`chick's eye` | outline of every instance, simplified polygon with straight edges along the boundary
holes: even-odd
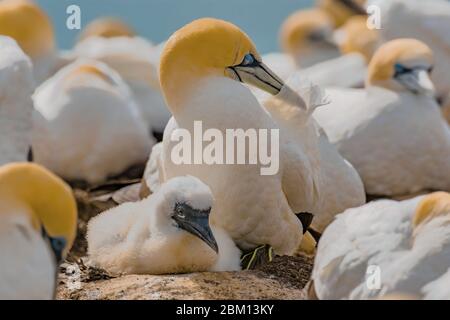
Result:
[[[243,60],[241,64],[243,66],[248,66],[254,64],[255,60],[254,56],[250,53],[245,55]]]

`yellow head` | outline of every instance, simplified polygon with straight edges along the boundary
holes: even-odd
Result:
[[[416,228],[422,224],[438,216],[445,215],[450,215],[450,194],[446,192],[436,192],[424,197],[416,209],[415,214],[413,218],[413,228]]]
[[[91,64],[85,63],[87,64],[81,64],[77,66],[69,73],[65,79],[67,82],[75,77],[85,75],[89,76],[93,76],[98,78],[109,84],[114,85],[115,85],[115,81],[107,74],[97,66]]]
[[[379,32],[375,29],[369,29],[367,26],[367,18],[360,16],[354,16],[349,19],[340,29],[336,31],[336,39],[340,49],[343,54],[354,53],[360,53],[365,57],[367,62],[369,62],[376,50],[379,43]]]
[[[444,117],[449,124],[450,126],[450,93],[447,98],[443,101],[442,108],[442,113]]]
[[[52,246],[54,245],[53,240],[57,239],[58,248],[52,248],[58,251],[57,258],[63,258],[67,253],[71,247],[75,238],[77,223],[77,209],[75,200],[70,187],[58,177],[44,168],[38,165],[30,163],[14,163],[0,167],[0,197],[2,204],[2,209],[7,209],[7,203],[12,206],[16,205],[27,208],[36,231],[45,233],[48,237]]]
[[[52,53],[55,47],[54,36],[54,31],[49,17],[36,5],[33,2],[25,0],[4,0],[0,2],[0,34],[8,36],[15,39],[25,53],[33,59],[41,57],[46,55]]]
[[[430,78],[430,74],[433,67],[433,54],[430,48],[425,44],[415,39],[398,39],[386,43],[379,48],[374,55],[369,65],[367,85],[378,86],[386,88],[397,92],[408,91],[417,94],[433,95],[435,90]]]
[[[302,52],[311,46],[323,45],[330,46],[335,46],[331,42],[331,38],[333,27],[332,22],[329,17],[324,11],[317,9],[311,9],[307,10],[301,10],[296,12],[287,18],[283,24],[280,33],[281,45],[284,51],[294,56],[301,56]]]
[[[335,26],[338,27],[342,26],[349,18],[355,15],[365,15],[365,11],[364,6],[367,1],[365,0],[317,0],[317,6],[329,14]]]
[[[119,19],[108,17],[100,18],[93,21],[85,27],[79,38],[80,41],[91,37],[101,37],[105,38],[124,37],[132,37],[136,35],[135,31],[129,26],[125,23]]]
[[[190,23],[175,32],[168,40],[162,53],[160,65],[160,81],[162,89],[169,106],[173,112],[199,80],[209,77],[226,77],[254,85],[273,94],[277,94],[283,85],[282,81],[270,71],[267,67],[262,64],[261,58],[249,37],[236,26],[228,22],[210,18],[203,18]]]

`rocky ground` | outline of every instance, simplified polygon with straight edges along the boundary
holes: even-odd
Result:
[[[210,272],[161,276],[145,275],[130,275],[114,277],[99,269],[90,267],[86,255],[87,244],[85,238],[87,223],[92,217],[124,200],[132,200],[139,188],[139,180],[135,178],[140,174],[138,169],[134,169],[128,176],[110,180],[106,185],[89,187],[82,184],[74,184],[75,195],[77,199],[79,211],[78,237],[66,261],[61,267],[57,295],[57,299],[81,299],[85,300],[100,299],[230,299],[306,299],[307,295],[305,287],[309,281],[313,263],[313,258],[308,256],[290,257],[277,257],[270,263],[261,267],[257,270],[214,273]],[[129,186],[119,192],[113,191],[125,186]]]

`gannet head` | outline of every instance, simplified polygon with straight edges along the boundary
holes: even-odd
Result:
[[[198,81],[210,77],[226,77],[250,84],[274,95],[279,93],[284,84],[282,80],[271,71],[262,63],[261,58],[249,37],[236,26],[228,22],[210,18],[203,18],[190,23],[175,32],[169,39],[163,51],[160,64],[160,83],[167,102],[173,114],[177,107],[186,97]]]
[[[5,0],[0,2],[0,34],[8,36],[15,39],[26,54],[30,56],[33,60],[51,54],[55,48],[54,32],[53,27],[49,18],[37,5],[30,1],[26,0]]]
[[[380,86],[397,92],[408,91],[416,94],[427,95],[434,95],[435,89],[430,77],[433,67],[433,54],[431,50],[427,45],[416,39],[398,39],[386,43],[377,50],[369,65],[367,85]]]
[[[420,202],[413,217],[413,228],[415,229],[424,223],[438,216],[449,215],[450,217],[450,193],[444,192],[436,192],[431,194],[424,197]]]
[[[86,26],[79,37],[79,41],[85,40],[85,39],[93,37],[111,38],[118,37],[134,37],[136,34],[134,30],[128,25],[120,19],[109,17],[102,17],[104,18],[99,18],[93,21]]]
[[[30,163],[14,163],[0,167],[0,197],[1,201],[0,210],[0,217],[2,212],[19,206],[25,208],[30,217],[33,226],[37,232],[42,232],[43,237],[48,241],[58,263],[65,257],[72,245],[76,235],[77,217],[77,209],[75,200],[70,187],[58,177],[46,169],[38,165]]]
[[[317,0],[317,6],[329,14],[333,21],[336,27],[343,25],[349,18],[355,15],[365,15],[366,13],[364,6],[367,1],[365,0]]]
[[[336,47],[332,40],[333,23],[327,14],[323,11],[319,9],[311,9],[307,10],[301,10],[296,12],[287,18],[283,24],[280,33],[281,45],[284,51],[292,56],[301,58],[302,54],[311,48],[315,48],[319,49],[324,48],[334,48]]]
[[[197,178],[190,176],[180,176],[169,180],[161,186],[157,193],[164,196],[163,207],[158,210],[163,213],[161,224],[169,221],[170,224],[177,229],[195,236],[203,241],[217,253],[218,251],[218,245],[209,224],[209,217],[213,203],[213,198],[212,193],[208,186]]]
[[[367,62],[369,62],[376,50],[379,43],[379,32],[375,29],[369,29],[367,26],[367,18],[362,16],[354,16],[349,19],[341,28],[335,31],[334,36],[335,42],[338,44],[339,48],[343,54],[356,53],[360,53],[365,57]]]

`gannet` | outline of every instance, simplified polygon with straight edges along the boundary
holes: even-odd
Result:
[[[333,23],[336,27],[340,27],[348,21],[348,19],[356,15],[366,15],[366,12],[364,6],[368,0],[316,0],[317,7],[326,12],[332,19]]]
[[[0,165],[11,162],[26,161],[31,145],[32,117],[33,104],[31,98],[34,88],[33,72],[31,62],[13,39],[4,36],[0,36],[0,141]]]
[[[333,31],[334,25],[327,12],[321,9],[299,10],[287,18],[282,27],[280,33],[281,42],[285,53],[270,53],[263,56],[263,61],[284,80],[294,75],[303,77],[318,85],[324,86],[359,87],[363,85],[367,70],[367,63],[363,56],[369,54],[378,43],[377,31],[368,30],[365,24],[360,23],[366,18],[360,17],[350,18],[348,22],[340,29]]]
[[[404,195],[426,190],[450,190],[450,136],[449,129],[442,116],[433,96],[434,88],[429,76],[433,66],[433,56],[429,47],[415,39],[397,39],[382,45],[371,60],[365,89],[328,89],[327,93],[331,103],[325,107],[317,109],[314,114],[315,118],[324,129],[332,143],[336,145],[341,154],[356,168],[363,180],[367,193],[373,195]]]
[[[448,280],[450,261],[450,194],[443,192],[438,192],[404,201],[382,200],[372,202],[364,206],[345,211],[326,229],[319,243],[312,276],[316,293],[319,299],[363,299],[379,297],[399,292],[423,298],[449,299]]]
[[[284,22],[280,31],[280,38],[283,51],[293,57],[298,67],[305,68],[313,65],[339,56],[340,54],[338,49],[332,40],[333,28],[333,24],[329,17],[324,11],[317,9],[299,10],[289,16]]]
[[[349,208],[358,207],[366,203],[365,191],[362,181],[354,167],[340,155],[335,146],[330,143],[326,134],[311,115],[317,107],[326,108],[328,101],[321,88],[299,77],[291,77],[287,82],[288,87],[294,89],[299,96],[305,101],[305,110],[294,103],[288,102],[293,100],[288,98],[282,99],[283,89],[280,94],[262,101],[263,105],[280,127],[282,136],[287,138],[287,143],[290,147],[290,151],[296,154],[297,161],[303,163],[309,162],[309,166],[304,165],[303,171],[309,171],[309,177],[317,188],[315,206],[310,209],[314,216],[311,227],[316,231],[321,232],[333,221],[335,215]],[[301,188],[292,186],[291,191],[298,192],[297,197],[293,194],[291,198],[301,202],[305,197]],[[298,179],[294,177],[291,182],[295,184]],[[150,173],[147,181],[152,181]]]
[[[56,176],[45,169],[35,164],[18,162],[0,167],[0,253],[2,257],[0,261],[0,299],[50,299],[54,298],[59,263],[63,260],[71,247],[76,234],[77,216],[76,203],[69,186]]]
[[[204,130],[213,129],[225,136],[226,129],[278,129],[275,121],[263,109],[249,89],[241,81],[258,87],[273,94],[279,93],[284,83],[261,62],[261,58],[249,37],[238,28],[230,23],[220,20],[205,18],[191,22],[173,34],[168,41],[162,55],[160,67],[160,80],[163,93],[173,116],[165,129],[161,157],[160,175],[164,181],[173,177],[188,174],[198,177],[210,187],[214,195],[215,205],[211,213],[211,224],[226,230],[241,249],[250,250],[260,245],[269,245],[273,247],[275,254],[293,254],[302,240],[303,228],[302,223],[295,213],[301,213],[314,206],[315,196],[315,187],[311,185],[308,171],[303,169],[303,163],[292,159],[287,146],[280,142],[280,168],[274,175],[261,175],[261,163],[254,165],[186,164],[176,165],[171,156],[172,148],[178,144],[170,138],[182,128],[192,133],[195,120],[201,120]],[[303,189],[305,199],[290,199],[293,194],[299,195],[290,188]],[[301,205],[290,207],[294,200]]]
[[[98,60],[105,63],[118,72],[130,88],[150,131],[156,134],[161,136],[170,117],[170,115],[160,89],[157,67],[152,59],[156,53],[152,52],[156,50],[149,41],[140,37],[115,37],[111,38],[99,37],[89,37],[76,45],[72,51],[72,55],[79,58],[85,58]]]
[[[445,99],[442,105],[442,113],[444,117],[449,124],[450,126],[450,93],[447,98],[448,99]]]
[[[45,12],[32,1],[24,0],[5,0],[0,2],[0,35],[5,35],[15,39],[23,50],[32,60],[34,67],[34,72],[35,78],[38,84],[54,73],[60,66],[63,62],[59,59],[55,44],[54,30],[50,19]]]
[[[81,41],[91,37],[101,37],[105,38],[124,37],[132,37],[136,36],[136,32],[134,31],[132,27],[127,24],[120,19],[111,17],[102,17],[94,20],[89,23],[82,31],[79,37],[80,42]]]
[[[218,271],[227,271],[240,270],[240,251],[234,244],[232,240],[224,231],[219,228],[209,227],[209,216],[213,203],[212,193],[208,187],[198,179],[190,176],[181,176],[169,180],[160,186],[157,192],[139,202],[122,204],[95,217],[89,222],[87,236],[89,258],[94,264],[112,273],[162,274],[194,272],[213,270]]]
[[[368,4],[378,6],[381,10],[380,14],[381,22],[381,35],[386,40],[409,37],[417,39],[427,44],[434,52],[436,64],[432,75],[432,79],[436,87],[438,95],[442,98],[446,96],[450,91],[450,78],[448,75],[450,72],[450,36],[448,32],[450,28],[450,2],[443,0],[431,0],[427,1],[419,0],[371,0]]]
[[[80,60],[65,67],[38,88],[33,97],[35,106],[33,139],[32,143],[35,161],[45,166],[66,179],[71,180],[84,180],[90,183],[96,183],[101,182],[110,176],[119,174],[131,166],[140,163],[145,163],[154,141],[148,134],[146,125],[126,85],[117,73],[102,63],[90,60]]]

